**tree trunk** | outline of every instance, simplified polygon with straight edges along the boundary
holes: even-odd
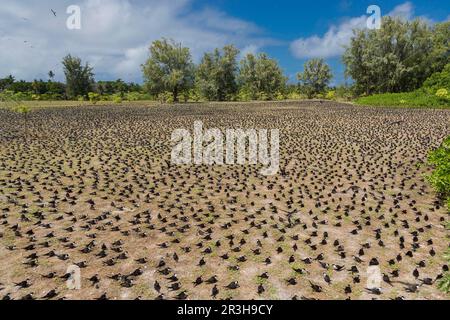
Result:
[[[173,99],[175,103],[178,103],[179,102],[178,95],[178,87],[176,86],[173,91]]]

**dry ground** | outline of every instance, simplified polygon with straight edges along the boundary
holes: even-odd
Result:
[[[179,298],[210,299],[214,288],[218,299],[290,299],[295,298],[350,299],[444,299],[449,297],[438,291],[434,282],[446,267],[442,255],[449,243],[444,226],[449,216],[424,178],[430,170],[423,163],[429,150],[438,146],[449,131],[450,111],[440,110],[361,108],[333,103],[306,102],[294,103],[191,105],[168,107],[71,107],[35,110],[26,121],[22,116],[0,110],[0,298],[133,299]],[[194,120],[202,120],[207,128],[279,128],[281,132],[281,173],[267,178],[259,174],[259,166],[208,166],[176,167],[170,165],[170,135],[175,128],[192,128]],[[366,291],[368,266],[377,264],[392,283],[382,282],[381,295]],[[69,290],[66,285],[67,268],[74,263],[81,266],[82,290]],[[224,288],[235,281],[240,285],[237,289]],[[332,283],[324,281],[325,273]]]

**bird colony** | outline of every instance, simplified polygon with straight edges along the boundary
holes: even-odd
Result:
[[[221,104],[144,107],[91,107],[38,109],[25,116],[0,110],[0,299],[356,299],[445,299],[446,295],[437,289],[436,282],[448,268],[443,257],[448,241],[445,225],[448,220],[447,211],[425,179],[431,169],[425,165],[428,151],[438,146],[449,133],[450,112],[443,110],[417,110],[355,107],[320,101],[296,103]],[[173,165],[170,160],[172,131],[181,128],[192,128],[195,121],[202,121],[206,126],[223,129],[260,128],[280,130],[280,170],[276,176],[261,176],[259,165]],[[373,268],[379,270],[381,279],[376,286],[367,285]],[[70,286],[75,276],[80,278],[77,286]]]

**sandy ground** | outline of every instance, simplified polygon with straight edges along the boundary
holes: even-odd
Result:
[[[142,107],[98,107],[37,109],[27,118],[0,110],[0,298],[107,299],[266,299],[449,299],[436,288],[435,281],[446,267],[442,255],[450,242],[445,227],[449,215],[425,179],[430,170],[424,163],[428,151],[438,146],[450,132],[450,112],[445,110],[366,108],[322,102],[299,103],[231,104]],[[201,120],[207,128],[280,128],[280,173],[269,177],[259,175],[261,165],[227,166],[175,166],[170,164],[172,130],[179,128],[192,129],[195,120]],[[377,268],[386,277],[380,282],[381,292],[367,291],[369,266]],[[74,263],[81,267],[81,290],[71,290],[67,287],[68,269]]]

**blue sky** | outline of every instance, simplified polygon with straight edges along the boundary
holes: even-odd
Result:
[[[47,78],[48,70],[55,70],[57,79],[63,79],[60,61],[65,54],[69,53],[79,56],[94,65],[97,80],[121,78],[130,81],[142,81],[140,66],[146,59],[150,42],[163,37],[173,38],[191,48],[194,60],[198,62],[204,52],[231,43],[239,47],[243,53],[252,52],[265,52],[279,61],[287,76],[293,81],[307,59],[314,57],[324,57],[335,72],[334,84],[344,82],[343,67],[340,61],[343,46],[350,40],[352,28],[365,27],[367,6],[375,4],[380,7],[383,15],[401,16],[406,19],[421,17],[432,23],[448,20],[450,15],[450,2],[439,0],[385,1],[346,0],[324,1],[280,0],[276,1],[262,0],[105,0],[21,0],[3,0],[0,9],[0,78],[10,73],[21,79]],[[66,8],[73,4],[81,6],[82,30],[69,30],[65,27],[67,18]],[[51,8],[57,12],[56,18],[51,12]]]

